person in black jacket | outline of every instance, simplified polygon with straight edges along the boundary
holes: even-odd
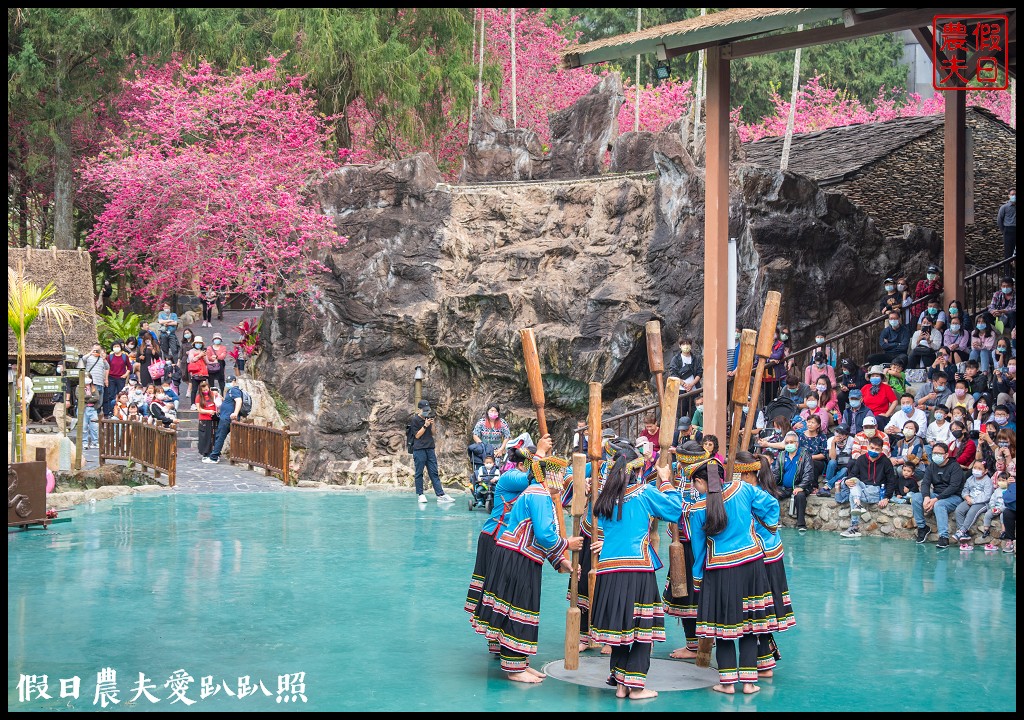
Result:
[[[774,464],[773,469],[780,499],[792,498],[790,514],[795,510],[797,528],[801,533],[806,531],[805,513],[808,495],[814,490],[817,485],[812,457],[805,449],[799,446],[799,435],[791,430],[784,437],[785,444],[784,451],[780,453]]]
[[[891,461],[883,452],[884,442],[882,437],[876,435],[868,440],[868,451],[854,459],[849,467],[848,477],[860,480],[864,484],[863,504],[876,504],[883,509],[895,495],[897,490],[897,476]],[[849,487],[845,484],[840,487],[835,499],[838,504],[851,500],[851,519],[854,510]],[[858,523],[852,522],[851,528],[855,528]]]
[[[681,390],[685,394],[699,387],[703,371],[701,359],[692,349],[692,339],[686,335],[682,335],[679,341],[679,353],[674,356],[670,362],[667,378],[676,377],[682,381]],[[693,403],[691,398],[684,398],[681,408],[681,412],[686,415],[692,415]]]
[[[944,549],[949,546],[949,536],[948,519],[949,513],[954,512],[961,499],[961,494],[965,481],[964,471],[954,458],[949,457],[948,446],[944,443],[938,442],[933,445],[931,459],[921,483],[921,492],[912,494],[912,509],[917,528],[917,542],[921,544],[927,541],[930,532],[925,522],[924,513],[931,511],[935,516],[939,534],[938,549]]]
[[[866,360],[871,364],[878,364],[890,362],[895,357],[907,354],[910,337],[910,328],[902,323],[899,312],[894,311],[889,313],[886,326],[882,331],[879,338],[879,345],[881,352],[869,356]]]

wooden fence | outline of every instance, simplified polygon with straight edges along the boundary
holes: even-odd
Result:
[[[277,476],[287,485],[291,484],[289,464],[291,436],[299,434],[286,428],[278,429],[272,427],[255,425],[251,420],[232,421],[231,426],[229,460],[231,464],[245,464],[251,471],[255,467],[260,467]]]
[[[169,488],[176,485],[177,436],[176,431],[142,423],[104,419],[99,421],[99,461],[101,466],[108,460],[131,460],[154,472],[156,479],[163,473],[167,475]]]

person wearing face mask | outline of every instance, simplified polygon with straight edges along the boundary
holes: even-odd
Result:
[[[989,502],[993,493],[994,485],[992,478],[987,474],[983,462],[974,462],[966,469],[970,474],[966,475],[964,487],[961,494],[962,501],[955,510],[955,518],[957,529],[951,540],[961,543],[961,549],[973,549],[969,532],[978,517],[984,514],[989,509]]]
[[[219,387],[222,394],[225,392],[225,374],[227,354],[227,350],[224,345],[221,333],[213,333],[211,346],[206,349],[206,360],[209,380],[212,387],[215,383]]]
[[[994,294],[988,309],[989,314],[997,320],[1001,320],[1004,327],[1004,332],[1008,332],[1015,327],[1015,279],[1011,276],[1001,278],[1000,288]]]
[[[809,391],[803,401],[804,409],[800,411],[799,416],[805,423],[812,417],[817,418],[819,427],[827,428],[831,419],[829,412],[820,406],[819,397],[817,391]]]
[[[999,337],[996,342],[996,346],[993,352],[992,367],[992,372],[993,376],[997,376],[1005,374],[1010,361],[1014,359],[1009,338],[1005,337]]]
[[[472,432],[474,443],[469,449],[471,456],[476,456],[473,463],[474,471],[478,468],[486,455],[491,454],[500,461],[512,436],[508,424],[500,415],[500,406],[496,403],[491,403],[487,408],[484,416],[479,419],[475,425]]]
[[[876,364],[868,371],[868,383],[863,386],[861,390],[864,404],[871,412],[879,422],[880,426],[884,426],[890,416],[897,410],[899,403],[898,397],[892,387],[885,382],[886,375],[882,366]]]
[[[984,549],[990,553],[999,550],[999,542],[991,538],[991,526],[994,518],[1000,518],[1004,531],[1003,539],[1010,540],[1008,553],[1013,551],[1013,539],[1015,539],[1015,482],[1011,482],[1006,472],[995,474],[994,489],[989,501],[989,505],[983,517],[981,538],[989,540]],[[1007,507],[1005,502],[1009,498],[1014,504],[1010,517],[1006,513]]]
[[[986,425],[992,422],[991,400],[988,394],[982,394],[976,401],[971,417],[972,429],[980,433],[984,433]]]
[[[899,312],[902,306],[902,298],[901,293],[897,291],[896,283],[893,278],[888,277],[883,281],[884,294],[879,303],[879,309],[882,314],[886,314],[891,311],[895,311]]]
[[[878,364],[890,362],[895,357],[899,355],[906,355],[910,339],[909,328],[901,322],[899,313],[890,312],[885,328],[881,332],[879,338],[879,346],[882,351],[871,355],[866,359],[872,364]]]
[[[818,407],[823,409],[828,413],[830,418],[829,422],[823,425],[823,430],[827,430],[830,426],[838,423],[841,415],[839,411],[838,398],[836,390],[827,377],[819,377],[814,386],[814,390],[817,394],[818,403]]]
[[[969,358],[970,344],[970,331],[963,326],[963,320],[959,315],[951,317],[948,325],[943,334],[942,341],[942,346],[946,348],[953,358],[956,363],[964,362]]]
[[[800,378],[794,374],[790,374],[787,378],[780,396],[789,400],[799,409],[805,409],[804,400],[810,392],[810,387],[800,381]]]
[[[841,362],[841,373],[837,376],[836,389],[839,413],[845,412],[848,406],[850,392],[855,389],[859,390],[867,380],[859,366],[850,358],[843,358]]]
[[[948,456],[967,471],[969,471],[976,458],[976,444],[970,437],[966,430],[967,424],[961,420],[957,420],[950,423],[950,431],[952,439],[948,444]]]
[[[679,353],[672,358],[668,370],[668,378],[675,377],[682,381],[681,392],[688,393],[699,386],[703,370],[700,356],[693,351],[691,337],[684,335],[679,339]],[[681,405],[681,413],[692,416],[693,403],[691,398],[685,398]]]
[[[948,457],[948,447],[946,443],[936,442],[932,448],[931,461],[928,465],[921,483],[921,491],[912,495],[912,508],[917,531],[917,543],[922,544],[927,541],[930,531],[925,521],[925,513],[934,512],[939,534],[938,549],[946,549],[949,545],[949,529],[948,525],[949,513],[954,512],[960,501],[966,477],[961,466]]]
[[[987,374],[990,370],[993,352],[995,348],[997,337],[996,333],[992,330],[993,321],[990,315],[983,313],[976,319],[975,328],[971,335],[969,359],[978,361],[982,372]]]
[[[883,449],[883,437],[875,436],[869,440],[865,453],[854,460],[849,469],[849,477],[859,479],[865,487],[862,504],[877,504],[882,508],[886,507],[890,498],[895,496],[897,488],[897,474]],[[844,496],[845,484],[841,484],[838,489],[835,499],[838,505],[843,503],[849,498]],[[857,517],[851,513],[851,518]]]
[[[807,366],[804,372],[804,383],[808,386],[813,387],[819,378],[826,377],[833,386],[836,380],[835,371],[833,367],[828,364],[826,355],[823,351],[819,350],[814,353],[811,364]]]
[[[922,409],[927,413],[932,413],[938,406],[944,406],[946,399],[950,396],[951,392],[948,386],[948,379],[944,373],[936,373],[933,377],[931,382],[922,385],[915,395],[915,402],[918,408]]]
[[[109,368],[108,385],[105,391],[104,415],[110,417],[113,411],[114,403],[118,394],[122,391],[131,372],[132,365],[127,354],[123,350],[122,343],[115,341],[112,345],[111,354],[106,358]]]
[[[890,444],[888,436],[879,429],[878,421],[872,416],[867,416],[863,422],[863,429],[859,432],[855,434],[853,446],[852,457],[855,460],[867,452],[869,444],[872,438],[878,437],[881,439],[883,452],[887,458],[890,454]]]
[[[938,442],[948,445],[953,440],[951,424],[947,419],[948,411],[944,406],[940,406],[935,409],[933,416],[933,420],[928,426],[926,432],[926,441],[929,445],[933,445]]]
[[[827,442],[827,453],[828,459],[825,475],[825,485],[819,490],[818,495],[826,497],[830,496],[830,489],[847,475],[849,467],[852,463],[853,438],[848,427],[841,425],[836,428],[834,435]]]
[[[849,392],[848,406],[842,415],[841,423],[852,430],[850,431],[855,434],[860,433],[867,417],[874,417],[870,410],[864,405],[862,391],[859,389],[854,389]]]
[[[896,281],[896,288],[901,300],[901,305],[900,318],[904,323],[909,325],[912,321],[911,309],[913,302],[913,296],[911,290],[909,281],[907,277],[898,277]]]
[[[1005,370],[994,374],[994,379],[992,389],[998,404],[1003,405],[1016,405],[1015,399],[1016,395],[1016,358],[1011,357],[1007,362]]]
[[[925,430],[928,424],[927,417],[924,411],[916,407],[913,394],[905,393],[900,398],[900,409],[894,413],[883,429],[886,434],[892,436],[902,436],[908,421],[914,422],[918,431],[917,434],[923,439]]]
[[[762,396],[766,398],[773,398],[777,397],[783,384],[787,378],[787,370],[783,359],[786,354],[785,342],[780,335],[789,335],[783,332],[781,328],[777,328],[769,357],[765,362],[765,368],[762,378]],[[755,358],[755,366],[761,360]]]
[[[938,296],[942,294],[943,290],[943,284],[940,275],[939,268],[934,264],[927,267],[925,279],[917,282],[913,295],[915,301],[917,301],[912,308],[912,317],[919,317],[926,309],[926,302],[918,302],[927,296],[932,295]]]
[[[936,353],[942,346],[943,334],[936,330],[930,317],[925,315],[919,324],[918,330],[912,336],[909,355],[909,368],[917,369],[930,367],[935,362]]]
[[[926,309],[921,314],[917,320],[917,325],[920,326],[921,322],[926,319],[934,326],[943,328],[948,324],[945,312],[941,310],[941,303],[939,298],[933,298],[928,301]]]
[[[815,335],[815,344],[817,348],[815,352],[822,352],[825,356],[826,365],[834,369],[838,366],[838,355],[836,350],[832,345],[827,343],[825,332],[818,331]]]
[[[1000,206],[997,215],[997,225],[1003,236],[1004,255],[1004,259],[1008,259],[1015,255],[1016,233],[1016,212],[1015,207],[1016,195],[1015,188],[1010,188],[1008,195],[1008,201]]]
[[[973,409],[975,400],[969,391],[969,384],[967,380],[961,378],[957,380],[954,386],[954,391],[946,400],[944,404],[947,409],[952,411],[954,407],[962,407],[969,414]]]
[[[208,380],[207,359],[204,339],[200,336],[195,336],[192,347],[186,354],[187,366],[188,374],[191,380],[191,410],[197,410],[196,400],[200,384],[203,380]]]
[[[792,517],[795,512],[797,530],[806,531],[805,511],[808,497],[817,487],[813,458],[805,449],[800,447],[798,434],[790,430],[785,436],[783,452],[778,455],[773,466],[774,478],[780,492],[778,497],[782,500],[793,498],[789,509]]]
[[[904,425],[897,439],[892,447],[891,461],[894,467],[898,468],[909,463],[916,465],[925,459],[926,448],[922,437],[920,427],[914,420],[908,420]]]

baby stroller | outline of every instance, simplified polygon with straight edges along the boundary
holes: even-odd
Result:
[[[478,508],[483,508],[489,513],[493,507],[494,488],[500,473],[500,466],[495,455],[495,448],[487,443],[474,443],[467,448],[471,464],[471,471],[469,480],[472,491],[467,507],[471,511]],[[485,460],[488,456],[494,460],[492,469],[488,472],[485,466]],[[484,473],[480,472],[483,467]]]

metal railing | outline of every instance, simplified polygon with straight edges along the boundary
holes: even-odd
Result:
[[[602,429],[612,429],[619,437],[627,439],[631,442],[637,438],[644,428],[644,418],[649,414],[653,414],[657,417],[660,425],[660,405],[656,402],[618,415],[602,418]],[[680,393],[676,412],[677,416],[681,416],[695,398],[703,393],[703,389],[699,387],[685,393]],[[582,434],[586,434],[587,428],[576,431]]]
[[[1003,277],[1015,277],[1016,256],[1014,256],[976,271],[964,279],[965,297],[965,310],[973,315],[988,307],[993,295],[1000,286],[1000,282]]]
[[[230,464],[246,464],[249,470],[260,467],[277,476],[287,485],[291,484],[289,461],[291,438],[299,433],[286,428],[278,429],[268,426],[255,425],[252,420],[232,421],[231,428],[231,439],[229,457]]]
[[[167,475],[169,487],[174,487],[176,483],[177,431],[137,422],[129,422],[107,419],[99,420],[99,464],[103,465],[107,460],[131,460],[148,469],[152,469],[157,480],[163,472]]]

